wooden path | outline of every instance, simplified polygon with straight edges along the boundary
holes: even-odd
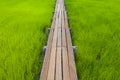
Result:
[[[47,46],[44,59],[43,65],[40,77],[40,80],[78,80],[77,77],[76,69],[75,64],[73,49],[71,39],[70,31],[68,27],[68,21],[66,12],[64,4],[64,0],[57,0],[56,3],[55,10],[52,23],[49,36],[47,44]]]

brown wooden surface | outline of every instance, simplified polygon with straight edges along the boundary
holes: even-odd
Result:
[[[68,30],[68,26],[67,15],[65,11],[65,20],[66,32],[67,44],[68,54],[69,64],[69,68],[70,76],[71,80],[77,80],[77,76],[75,64],[74,55],[73,51],[71,38],[69,28]]]
[[[57,42],[57,50],[56,63],[56,76],[55,80],[62,80],[62,67],[61,63],[62,65],[61,60],[61,10],[59,13],[59,21],[57,31],[58,31]]]
[[[64,4],[64,0],[56,0],[56,4],[53,19],[51,26],[50,32],[47,44],[47,48],[45,54],[43,65],[40,77],[40,80],[78,80],[77,77],[76,69],[75,64],[74,55],[72,47],[72,44],[70,32],[68,26],[67,16]]]
[[[51,52],[52,42],[53,35],[54,31],[54,29],[51,29],[50,32],[47,44],[47,48],[45,54],[43,65],[40,77],[40,80],[46,80],[47,79],[47,75],[49,66],[49,61]],[[54,28],[55,24],[56,16],[55,17],[56,13],[53,18],[52,26],[50,27]]]
[[[47,80],[54,80],[55,68],[55,64],[56,54],[56,50],[57,36],[57,28],[58,22],[58,18],[57,16],[56,21],[54,32],[53,39],[51,52],[50,59],[49,67]],[[59,9],[59,6],[58,7]]]
[[[63,65],[63,80],[70,80],[69,69],[68,56],[67,49],[67,45],[66,47],[67,43],[66,45],[66,39],[65,28],[65,24],[64,11],[62,11],[62,51]]]
[[[58,47],[57,50],[56,63],[56,75],[54,76],[56,76],[55,80],[62,80],[62,68],[61,55],[61,47]]]

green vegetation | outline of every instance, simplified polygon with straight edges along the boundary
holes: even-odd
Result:
[[[41,55],[42,48],[45,44],[47,40],[47,28],[50,27],[50,21],[52,17],[52,13],[54,4],[54,0],[49,0],[51,1],[45,0],[0,0],[0,80],[37,80],[39,77],[39,72],[41,69],[43,58],[42,53]]]
[[[78,46],[77,52],[76,55],[76,64],[79,80],[120,80],[120,68],[119,70],[120,64],[120,1],[118,0],[66,0],[66,4],[68,13],[68,15],[70,18],[70,26],[72,29],[72,34],[73,44],[77,46]]]
[[[120,10],[120,1],[118,0],[66,0],[66,5],[68,13],[68,15],[70,18],[70,26],[72,29],[72,36],[73,44],[77,46],[79,46],[78,47],[76,55],[76,64],[78,75],[79,80],[120,80],[120,68],[119,70],[120,64]],[[50,20],[52,16],[52,13],[54,4],[54,0],[49,0],[51,1],[45,0],[0,0],[0,80],[37,80],[39,77],[39,71],[41,70],[41,66],[43,59],[42,53],[42,48],[45,44],[47,40],[47,29],[50,25]]]

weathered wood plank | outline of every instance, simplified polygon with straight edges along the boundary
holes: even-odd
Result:
[[[47,80],[54,80],[54,76],[55,68],[55,60],[56,54],[56,50],[57,36],[57,29],[55,28],[53,39],[52,47],[51,50],[50,61],[49,65],[48,76]]]
[[[54,76],[56,76],[55,80],[62,80],[62,69],[61,56],[61,47],[57,47],[57,51],[56,62],[56,75]]]
[[[67,15],[65,11],[65,20],[66,32],[67,44],[68,54],[69,66],[70,76],[70,80],[78,80],[77,77],[76,69],[75,64],[74,56],[73,52],[71,39],[70,32],[68,28],[68,26]]]
[[[68,57],[67,48],[66,47],[62,47],[62,52],[63,64],[63,80],[70,80],[69,69]]]
[[[55,64],[56,60],[55,62],[56,57],[56,53],[57,39],[57,30],[58,24],[58,20],[59,16],[58,18],[59,14],[59,5],[58,8],[58,12],[56,18],[56,22],[55,27],[54,31],[55,29],[54,33],[52,45],[52,46],[51,50],[52,48],[51,52],[50,59],[49,67],[47,80],[54,80],[55,78]]]
[[[62,67],[61,63],[62,65],[61,60],[61,10],[59,13],[59,18],[58,29],[57,42],[57,51],[56,64],[56,79],[54,80],[62,80]],[[60,6],[60,8],[61,8],[61,7]]]
[[[66,39],[65,28],[65,24],[64,15],[64,11],[62,11],[62,47],[66,47]]]
[[[62,59],[63,65],[63,80],[70,80],[69,71],[68,57],[67,51],[66,40],[65,27],[64,13],[64,11],[62,11],[62,57],[63,61]]]
[[[62,29],[61,24],[61,10],[59,13],[59,21],[57,31],[58,29],[58,36],[57,34],[58,39],[57,44],[58,47],[61,47],[61,36],[62,38],[61,33],[62,35],[61,31],[61,27]]]
[[[49,66],[49,63],[51,51],[52,43],[54,31],[54,29],[51,29],[50,32],[47,44],[47,48],[45,54],[43,65],[40,77],[40,80],[46,80],[47,79],[47,75]],[[56,14],[54,14],[53,21],[51,27],[54,28],[56,19]]]

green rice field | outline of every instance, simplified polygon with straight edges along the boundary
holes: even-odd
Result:
[[[120,80],[120,38],[120,1],[118,0],[73,0],[65,0],[69,18],[70,18],[69,24],[72,29],[72,35],[73,45],[76,45],[77,47],[76,60],[76,64],[78,76],[79,80]]]
[[[47,38],[47,28],[50,27],[52,15],[54,8],[55,1],[53,0],[50,1],[46,0],[0,0],[0,80],[38,80],[43,60],[42,51],[43,46],[46,44]]]

